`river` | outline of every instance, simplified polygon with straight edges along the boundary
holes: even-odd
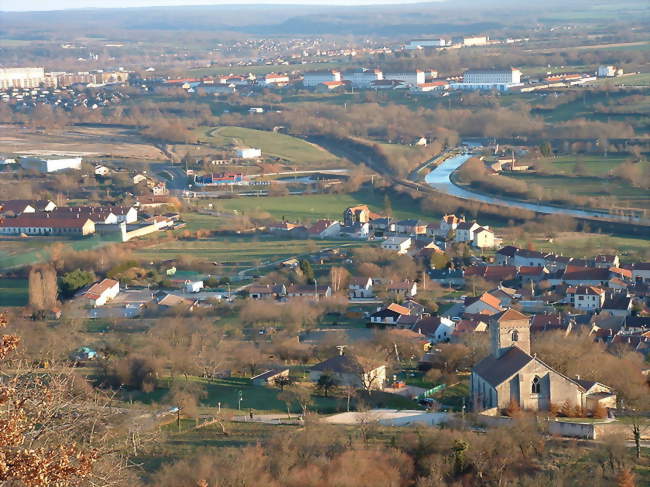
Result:
[[[545,214],[556,214],[582,218],[601,218],[615,220],[630,221],[629,217],[610,214],[606,212],[572,209],[540,204],[531,203],[499,197],[472,191],[454,184],[451,179],[451,175],[470,158],[473,154],[459,154],[444,161],[425,176],[425,182],[431,187],[440,192],[460,198],[498,205],[524,209]]]

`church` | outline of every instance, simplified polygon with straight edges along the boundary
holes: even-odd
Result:
[[[560,407],[567,405],[574,407],[579,406],[586,410],[593,410],[599,407],[616,408],[616,396],[610,388],[597,382],[570,378],[556,371],[535,356],[530,354],[530,321],[529,317],[513,309],[507,309],[489,318],[489,329],[491,348],[491,355],[482,360],[473,368],[471,378],[471,394],[474,411],[483,412],[505,409],[514,404],[525,410],[540,411],[549,410],[552,404]]]

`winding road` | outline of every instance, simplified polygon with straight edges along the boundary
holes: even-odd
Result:
[[[638,221],[638,219],[632,219],[628,216],[617,215],[599,211],[585,210],[566,208],[548,205],[538,204],[500,197],[472,191],[457,185],[451,179],[452,174],[474,155],[463,153],[448,158],[426,175],[424,179],[427,185],[439,192],[464,199],[472,200],[492,204],[513,207],[545,214],[552,214],[565,215],[578,218],[598,219],[622,221]]]

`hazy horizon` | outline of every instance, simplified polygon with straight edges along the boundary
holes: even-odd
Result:
[[[143,7],[200,6],[256,5],[289,5],[312,6],[357,6],[380,5],[429,3],[433,1],[443,2],[447,0],[331,0],[229,0],[225,1],[213,0],[192,0],[184,2],[180,0],[115,0],[108,6],[104,0],[60,0],[56,1],[46,0],[26,0],[19,3],[2,0],[0,4],[0,11],[27,12],[82,9],[135,8]]]

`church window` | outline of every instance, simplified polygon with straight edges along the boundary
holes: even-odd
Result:
[[[539,377],[536,376],[533,380],[532,382],[532,386],[531,391],[533,394],[540,394],[541,388],[541,383]]]
[[[517,342],[519,339],[519,335],[517,330],[513,330],[511,334],[511,341],[513,342]]]

